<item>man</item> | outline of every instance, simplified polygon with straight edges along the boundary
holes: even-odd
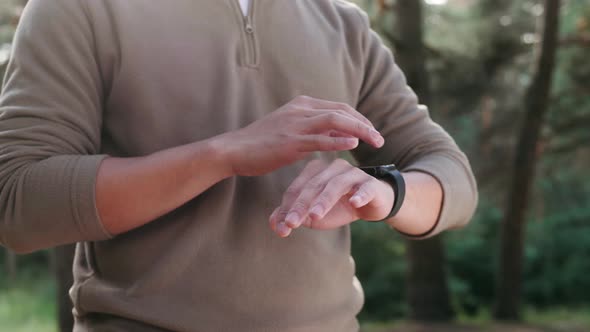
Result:
[[[477,199],[476,186],[467,160],[444,130],[430,120],[427,110],[420,106],[390,54],[370,27],[365,13],[343,0],[181,0],[154,2],[135,0],[30,0],[18,27],[0,105],[0,242],[16,251],[25,252],[78,241],[74,270],[75,282],[70,292],[78,331],[358,331],[356,316],[364,302],[350,254],[349,224],[355,220],[382,221],[408,236],[423,238],[466,223],[472,215]],[[362,166],[396,164],[403,178],[390,167],[377,174],[365,172],[336,157],[336,151],[350,150]]]

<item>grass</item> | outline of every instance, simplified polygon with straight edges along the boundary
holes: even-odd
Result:
[[[460,314],[455,324],[440,324],[428,325],[418,324],[406,321],[386,322],[371,322],[362,324],[362,332],[590,332],[590,307],[574,308],[564,308],[552,308],[549,310],[540,311],[530,308],[525,310],[524,315],[524,321],[521,323],[503,323],[493,322],[490,311],[483,311],[474,317],[468,317]]]
[[[569,308],[561,307],[559,308],[553,308],[549,311],[539,311],[532,309],[528,309],[525,313],[525,320],[531,324],[545,326],[557,331],[590,331],[590,307],[582,308]]]
[[[0,275],[0,332],[57,332],[55,317],[55,289],[53,281],[45,271],[22,271],[16,280],[8,280],[4,275]]]
[[[465,332],[485,331],[490,332],[586,332],[590,331],[590,307],[574,309],[570,308],[555,308],[545,311],[539,311],[532,309],[527,309],[524,316],[526,321],[522,324],[498,324],[493,322],[489,311],[483,311],[475,317],[459,316],[456,324],[445,324],[425,326],[404,321],[386,322],[363,322],[361,331],[366,332]],[[26,270],[21,272],[17,280],[7,280],[4,275],[0,273],[0,332],[57,332],[55,317],[55,284],[45,270]]]
[[[532,309],[527,310],[525,314],[527,321],[534,321],[542,323],[548,323],[561,320],[568,320],[575,319],[586,324],[590,325],[590,308],[574,308],[561,307],[559,308],[553,308],[549,311],[539,311]]]

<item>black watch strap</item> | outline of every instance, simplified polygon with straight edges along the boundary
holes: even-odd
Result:
[[[382,221],[389,219],[396,215],[401,208],[405,197],[405,183],[404,179],[402,175],[393,163],[389,165],[378,166],[358,167],[366,173],[378,179],[383,180],[387,182],[392,186],[394,193],[394,201],[391,212]]]

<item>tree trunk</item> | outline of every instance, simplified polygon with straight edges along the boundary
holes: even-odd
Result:
[[[71,332],[73,329],[73,319],[72,310],[73,306],[69,296],[69,290],[73,282],[73,277],[72,268],[75,246],[76,245],[67,245],[65,246],[58,247],[53,250],[53,256],[54,268],[57,285],[56,297],[58,322],[60,332]]]
[[[445,257],[442,237],[439,236],[421,241],[406,241],[408,268],[406,276],[407,296],[411,318],[420,321],[445,321],[450,320],[455,316],[450,303],[445,266]],[[422,103],[428,105],[430,101],[430,91],[425,58],[425,48],[423,42],[423,18],[421,1],[411,0],[398,0],[395,7],[396,15],[396,22],[395,29],[399,43],[396,48],[396,56],[398,63],[405,73],[409,84],[418,95]]]
[[[410,311],[410,318],[414,320],[426,322],[436,322],[453,320],[454,312],[450,303],[446,272],[445,266],[446,264],[443,242],[441,236],[436,237],[418,242],[414,241],[408,241],[406,246],[408,262],[408,269],[406,277],[408,303]]]
[[[525,118],[521,129],[512,171],[512,180],[505,214],[501,226],[500,264],[496,284],[497,301],[494,310],[495,318],[505,320],[519,320],[522,288],[524,236],[525,230],[525,221],[537,158],[537,146],[541,129],[547,112],[550,92],[555,63],[559,23],[559,0],[546,0],[542,49],[533,80],[527,91],[524,102],[525,112]]]
[[[8,249],[5,249],[6,265],[6,272],[10,280],[14,280],[16,279],[17,271],[17,257],[15,253]]]

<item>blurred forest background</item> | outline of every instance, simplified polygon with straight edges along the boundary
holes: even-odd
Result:
[[[480,205],[469,227],[425,241],[410,242],[381,225],[358,222],[353,225],[353,254],[357,263],[357,272],[366,292],[366,303],[360,318],[365,331],[590,331],[590,19],[590,0],[355,0],[369,13],[374,27],[390,47],[422,102],[429,105],[432,116],[452,134],[470,158],[480,185]],[[0,331],[58,331],[58,307],[61,311],[63,331],[70,331],[66,293],[69,271],[70,247],[18,257],[0,247]],[[12,36],[25,0],[1,0],[0,5],[0,66],[4,67],[9,58]]]

